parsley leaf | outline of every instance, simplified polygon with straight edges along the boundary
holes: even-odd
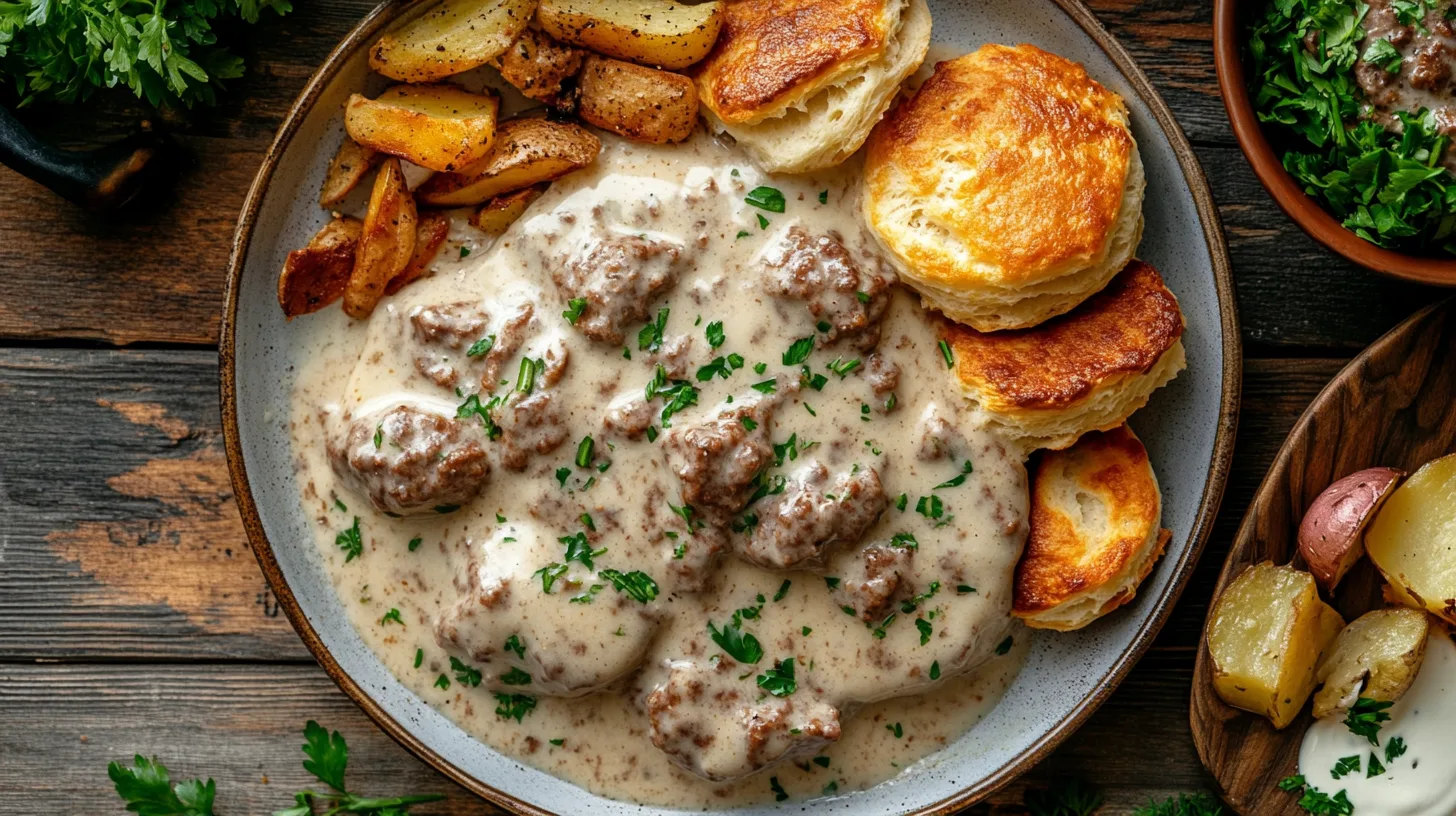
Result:
[[[1365,737],[1372,745],[1379,746],[1378,734],[1382,723],[1392,719],[1386,710],[1393,706],[1394,702],[1376,700],[1360,697],[1347,712],[1344,722],[1351,733]]]
[[[455,680],[463,685],[470,687],[478,687],[483,679],[480,671],[452,656],[450,660],[451,669],[455,674]]]
[[[568,309],[563,311],[562,315],[570,324],[575,325],[583,314],[588,304],[587,298],[573,298],[568,301]]]
[[[813,335],[795,340],[782,356],[782,364],[787,365],[797,365],[803,362],[812,353],[815,342]]]
[[[786,206],[786,201],[782,192],[775,188],[764,186],[759,186],[750,191],[745,198],[745,202],[751,205],[770,212],[781,213],[785,212]]]
[[[706,338],[711,348],[715,349],[722,345],[726,340],[722,321],[715,321],[709,323],[705,330]]]
[[[1028,789],[1024,795],[1024,802],[1031,816],[1090,816],[1101,806],[1103,799],[1102,792],[1079,777],[1060,777],[1053,780],[1047,789]]]
[[[362,555],[363,545],[359,517],[354,517],[352,526],[336,535],[335,544],[345,552],[345,562],[347,563]]]
[[[797,688],[794,666],[794,658],[790,657],[781,661],[774,667],[757,676],[756,681],[759,687],[776,697],[785,697],[794,693]]]
[[[335,790],[341,792],[345,790],[344,777],[348,760],[348,747],[340,732],[334,731],[332,735],[315,721],[309,720],[304,728],[305,744],[302,749],[308,758],[303,762],[304,769]]]
[[[753,634],[743,632],[738,619],[726,624],[719,630],[710,619],[707,625],[711,639],[731,657],[740,663],[757,664],[764,656],[761,644]]]
[[[108,764],[108,775],[114,784],[117,793],[126,804],[126,811],[146,816],[214,816],[212,808],[216,784],[209,778],[206,783],[193,779],[171,784],[168,769],[157,759],[135,755],[133,768],[117,762]]]
[[[625,574],[615,569],[606,569],[598,572],[598,576],[610,582],[619,593],[624,593],[638,601],[645,604],[655,599],[660,591],[656,582],[648,575],[640,571],[633,571]]]
[[[494,696],[498,704],[494,713],[502,719],[513,719],[519,723],[523,721],[524,717],[536,708],[537,700],[532,696],[521,694],[495,693]]]

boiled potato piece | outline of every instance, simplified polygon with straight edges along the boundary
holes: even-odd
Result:
[[[682,141],[692,134],[697,121],[699,102],[694,83],[684,76],[594,55],[587,58],[579,82],[578,114],[589,123],[631,139],[658,144]]]
[[[393,295],[405,286],[426,274],[447,237],[449,232],[450,222],[447,216],[438,212],[431,212],[419,216],[414,249],[409,263],[404,270],[390,280],[386,287],[386,294]]]
[[[382,164],[377,175],[362,228],[355,264],[344,294],[343,310],[354,319],[367,319],[385,292],[388,282],[405,270],[413,256],[417,231],[417,214],[415,202],[406,188],[398,159],[391,157]]]
[[[489,154],[495,137],[498,101],[495,97],[470,93],[454,87],[442,85],[409,86],[401,85],[389,88],[373,100],[353,93],[346,104],[345,125],[349,136],[362,146],[405,159],[414,164],[439,172],[452,172],[479,161]]]
[[[377,151],[362,146],[346,136],[334,156],[327,171],[320,195],[320,204],[326,208],[337,205],[353,190],[382,157]]]
[[[710,52],[721,30],[723,18],[722,3],[717,1],[689,5],[663,0],[542,0],[537,12],[537,19],[542,28],[556,39],[625,60],[672,69],[680,69],[699,62]]]
[[[1248,568],[1227,586],[1212,610],[1207,635],[1208,648],[1213,664],[1214,690],[1227,704],[1264,715],[1280,730],[1292,722],[1314,689],[1316,669],[1321,658],[1345,623],[1338,613],[1320,599],[1314,580],[1308,573],[1266,562]]]
[[[1356,472],[1333,483],[1320,494],[1305,512],[1298,534],[1299,550],[1311,573],[1326,592],[1331,592],[1349,570],[1364,554],[1364,531],[1387,497],[1393,492],[1406,473],[1392,468],[1377,467]]]
[[[369,63],[371,68],[382,75],[404,82],[427,83],[486,64],[505,50],[527,26],[535,11],[537,0],[444,0],[431,6],[420,15],[408,18],[384,33],[370,50]]]
[[[1367,531],[1365,539],[1368,556],[1392,587],[1395,595],[1404,605],[1431,612],[1449,623],[1456,624],[1456,453],[1427,463],[1392,493]]]
[[[420,201],[435,206],[458,206],[479,204],[498,195],[554,179],[592,163],[600,152],[600,139],[575,124],[530,118],[509,121],[501,124],[495,148],[484,161],[462,172],[436,175],[415,191]]]
[[[482,205],[470,218],[470,224],[487,233],[497,235],[504,233],[545,190],[548,185],[542,184],[496,197]]]
[[[1318,718],[1345,712],[1361,697],[1382,701],[1395,701],[1409,688],[1423,662],[1429,629],[1428,617],[1424,611],[1402,608],[1375,610],[1362,615],[1343,629],[1317,670],[1317,681],[1324,685],[1314,696],[1313,715]]]
[[[343,295],[353,269],[363,223],[355,218],[336,216],[316,233],[305,248],[289,253],[279,279],[278,290],[279,303],[288,318],[317,311]]]
[[[540,31],[527,28],[514,43],[493,62],[504,79],[526,96],[552,105],[563,106],[570,101],[570,95],[563,86],[580,72],[586,54],[581,50],[558,42]]]

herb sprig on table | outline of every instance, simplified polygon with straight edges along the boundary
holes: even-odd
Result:
[[[363,816],[407,816],[414,805],[441,800],[445,796],[437,794],[377,798],[361,796],[347,791],[344,780],[348,759],[348,746],[340,733],[329,731],[311,719],[305,726],[304,768],[329,788],[324,793],[307,790],[295,793],[295,806],[273,812],[273,816],[327,816],[345,813]],[[213,810],[216,788],[214,781],[193,779],[172,783],[168,769],[158,760],[137,755],[131,768],[115,761],[109,764],[108,773],[128,811],[143,816],[217,816]]]
[[[96,89],[123,86],[155,106],[190,107],[198,102],[213,104],[222,81],[243,75],[243,59],[219,44],[214,24],[237,19],[254,24],[266,9],[280,15],[293,10],[289,0],[37,0],[0,0],[0,80],[14,85],[23,106],[38,100],[73,102],[88,98]]]
[[[1376,122],[1359,119],[1363,97],[1354,77],[1354,66],[1361,57],[1384,70],[1400,70],[1400,60],[1390,58],[1394,47],[1360,49],[1366,5],[1358,0],[1271,0],[1248,31],[1247,47],[1253,68],[1250,83],[1251,101],[1261,121],[1269,125],[1277,150],[1283,142],[1283,166],[1309,193],[1359,236],[1378,245],[1416,251],[1456,253],[1456,181],[1439,163],[1449,139],[1437,133],[1432,114],[1397,114],[1404,133],[1393,133]],[[1306,48],[1306,36],[1312,36],[1314,49]]]

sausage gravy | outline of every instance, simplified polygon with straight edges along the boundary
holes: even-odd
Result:
[[[802,177],[766,177],[732,149],[701,135],[684,144],[655,148],[608,138],[595,165],[559,180],[497,241],[458,226],[432,275],[383,302],[370,319],[342,330],[323,320],[295,384],[291,429],[302,500],[317,519],[317,547],[360,635],[404,684],[490,747],[608,797],[693,809],[844,793],[878,784],[958,738],[994,705],[1019,670],[1029,637],[1009,616],[1013,573],[1026,535],[1027,483],[1022,451],[969,426],[935,321],[901,285],[860,222],[856,164]]]

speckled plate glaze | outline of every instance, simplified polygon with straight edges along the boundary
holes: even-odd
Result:
[[[1122,679],[1165,621],[1208,535],[1225,483],[1237,413],[1241,361],[1232,280],[1221,231],[1203,175],[1170,112],[1126,53],[1076,0],[933,0],[935,54],[961,54],[986,42],[1031,43],[1084,64],[1094,78],[1126,97],[1147,173],[1146,228],[1139,255],[1159,268],[1186,313],[1188,368],[1131,422],[1148,448],[1164,492],[1164,525],[1174,533],[1166,554],[1129,606],[1077,634],[1036,633],[1028,661],[1002,702],[967,736],[878,787],[831,798],[732,811],[736,814],[773,813],[948,814],[985,796],[1040,759],[1081,724]],[[534,814],[652,814],[673,812],[607,800],[487,749],[400,685],[354,632],[322,566],[295,486],[286,419],[295,363],[290,354],[308,319],[286,323],[276,303],[276,277],[287,252],[306,243],[328,215],[315,202],[326,166],[342,135],[342,102],[352,90],[379,85],[367,75],[366,46],[386,23],[412,6],[402,0],[377,7],[328,57],[291,110],[245,202],[234,244],[222,331],[221,389],[229,464],[246,529],[271,586],[299,634],[340,687],[399,742],[461,784],[512,811]]]

